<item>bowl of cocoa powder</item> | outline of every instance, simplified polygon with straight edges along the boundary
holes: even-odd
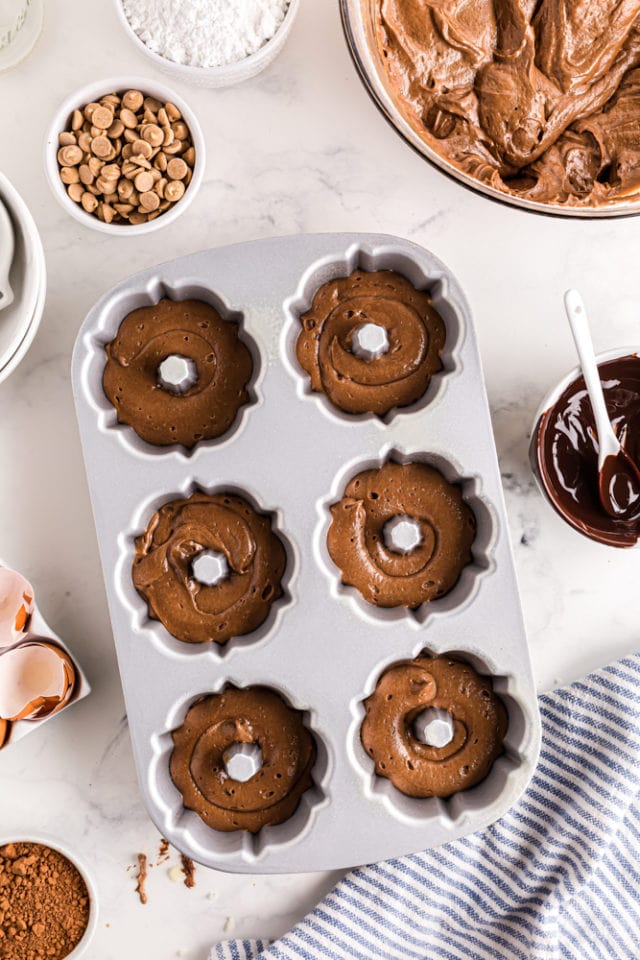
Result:
[[[0,838],[0,959],[5,960],[77,960],[85,954],[96,928],[98,911],[95,885],[87,868],[65,845],[48,837],[18,837]]]

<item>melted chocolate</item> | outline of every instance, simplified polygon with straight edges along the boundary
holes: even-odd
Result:
[[[389,779],[398,790],[411,797],[446,797],[476,785],[488,775],[495,760],[502,752],[508,723],[507,714],[503,704],[493,691],[491,681],[477,674],[471,666],[444,656],[433,658],[422,655],[414,659],[393,664],[381,676],[374,691],[365,702],[366,715],[360,732],[364,748],[374,761],[376,774]],[[414,720],[428,707],[448,711],[453,722],[452,740],[441,747],[434,747],[417,739],[413,731]]]
[[[223,643],[233,637],[250,633],[264,622],[274,601],[282,595],[281,581],[286,565],[286,554],[282,543],[273,531],[269,516],[256,512],[245,499],[230,493],[210,495],[195,492],[190,498],[166,502],[152,518],[144,534],[136,539],[132,574],[134,586],[147,603],[150,617],[161,621],[170,634],[182,641],[192,643],[214,642]],[[214,585],[202,584],[192,576],[192,562],[204,549],[224,554],[229,568],[229,576]]]
[[[572,526],[592,539],[609,545],[622,547],[633,546],[640,536],[640,518],[629,521],[613,518],[604,508],[600,499],[598,483],[598,444],[594,418],[584,380],[581,376],[568,386],[553,406],[541,416],[532,443],[532,462],[554,507]],[[600,363],[599,368],[607,409],[616,434],[624,438],[625,449],[635,464],[640,464],[640,359],[636,354]]]
[[[434,468],[422,463],[400,464],[390,461],[380,468],[363,471],[350,481],[341,500],[331,507],[332,520],[327,537],[328,550],[334,562],[341,570],[342,582],[355,587],[369,603],[382,607],[406,606],[413,609],[450,591],[459,579],[462,570],[471,560],[471,549],[476,529],[475,516],[464,501],[459,487],[451,484]],[[407,553],[396,552],[386,547],[384,533],[385,524],[397,517],[407,517],[419,523],[421,542]]]
[[[204,697],[190,708],[182,726],[173,732],[174,748],[170,763],[171,778],[182,795],[185,807],[194,811],[208,826],[221,831],[246,830],[256,834],[263,826],[279,824],[291,817],[299,805],[302,794],[313,785],[312,770],[316,757],[314,738],[303,722],[303,714],[287,705],[275,691],[262,687],[237,688],[230,686],[218,694]],[[224,753],[234,743],[258,744],[262,754],[262,766],[249,780],[242,782],[231,779],[225,770]]]
[[[240,409],[249,399],[246,388],[252,374],[253,362],[249,350],[239,337],[237,324],[223,319],[211,305],[197,300],[175,301],[164,299],[156,305],[134,310],[124,318],[113,341],[106,345],[107,362],[103,374],[104,393],[116,409],[118,422],[131,426],[144,441],[157,446],[176,444],[191,448],[198,442],[219,437],[230,429]],[[173,392],[161,386],[158,377],[158,367],[170,356],[184,357],[195,365],[197,380],[184,393]]]
[[[543,203],[593,207],[640,199],[640,38],[640,0],[540,0],[402,0],[375,0],[375,30],[381,61],[402,113],[426,143],[445,159],[474,178],[501,191]]]
[[[350,414],[372,413],[382,417],[395,407],[406,407],[424,396],[433,375],[442,369],[440,355],[445,345],[445,327],[428,293],[416,290],[406,279],[394,271],[386,270],[369,273],[357,269],[350,276],[327,282],[316,292],[311,309],[300,318],[302,329],[297,344],[297,359],[310,378],[312,390],[325,393],[334,406]],[[389,349],[376,359],[365,359],[353,351],[353,339],[358,328],[366,324],[381,326],[386,332]]]
[[[630,522],[640,518],[640,475],[634,463],[629,457],[625,449],[621,448],[617,454],[606,457],[600,471],[599,484],[600,499],[604,508],[614,519]]]

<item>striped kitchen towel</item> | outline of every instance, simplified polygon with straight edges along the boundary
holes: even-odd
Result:
[[[213,947],[210,960],[470,960],[638,960],[640,956],[640,654],[596,672],[584,680],[540,697],[543,732],[542,755],[530,786],[512,810],[487,830],[428,852],[365,867],[349,873],[318,906],[286,935],[270,945],[261,941],[233,940]]]

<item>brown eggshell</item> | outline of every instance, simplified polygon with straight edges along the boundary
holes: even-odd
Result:
[[[0,648],[11,646],[22,638],[25,634],[25,630],[34,607],[34,592],[30,583],[20,574],[7,567],[0,567]]]
[[[0,657],[0,717],[10,721],[27,720],[37,720],[52,715],[65,707],[73,695],[76,678],[75,666],[67,653],[55,644],[47,641],[28,641],[8,651]]]

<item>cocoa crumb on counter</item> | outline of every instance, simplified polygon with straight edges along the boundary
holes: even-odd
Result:
[[[138,865],[138,869],[136,891],[139,897],[141,904],[146,905],[148,901],[145,885],[147,878],[147,857],[145,853],[140,853],[137,855]]]
[[[170,859],[169,848],[169,843],[166,838],[162,837],[160,842],[156,864],[158,866]]]
[[[195,885],[195,866],[192,860],[183,854],[181,854],[181,867],[185,877],[184,882],[185,886],[192,889]]]

